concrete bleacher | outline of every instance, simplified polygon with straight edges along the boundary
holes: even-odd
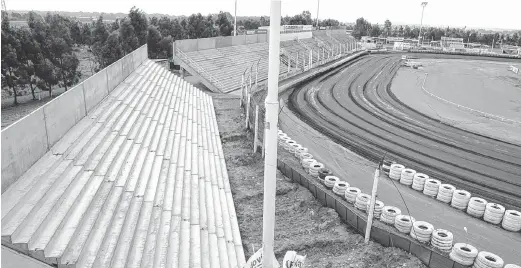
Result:
[[[212,91],[228,93],[237,90],[241,87],[243,73],[249,73],[248,67],[258,68],[258,73],[255,69],[251,73],[256,73],[258,81],[264,81],[268,74],[268,62],[269,48],[264,35],[239,36],[184,40],[176,41],[174,52],[174,61],[193,75],[198,75],[206,86]],[[281,57],[279,74],[285,78],[288,72],[301,71],[324,62],[325,58],[332,58],[340,54],[346,54],[347,42],[353,42],[353,39],[347,36],[343,30],[343,36],[335,33],[339,38],[333,37],[334,31],[317,31],[313,33],[313,38],[305,38],[301,39],[295,38],[280,42],[281,52]],[[309,60],[310,50],[312,53],[311,64]]]
[[[54,266],[67,267],[242,267],[245,259],[220,138],[211,97],[150,60],[145,60],[94,107],[54,144],[49,151],[4,190],[2,197],[2,245]],[[2,131],[2,140],[6,134]]]

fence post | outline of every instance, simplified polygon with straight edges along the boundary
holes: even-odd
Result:
[[[249,80],[249,84],[251,90],[252,84],[252,68],[253,66],[250,67]]]
[[[299,54],[300,53],[296,52],[296,68],[298,71],[298,58]]]
[[[258,152],[257,151],[258,141],[258,123],[259,117],[258,119],[259,113],[259,109],[258,105],[255,105],[255,113],[254,130],[254,153]]]
[[[266,133],[266,129],[264,128],[263,127],[264,131],[263,138],[262,153],[262,156],[264,159],[265,155],[265,143],[266,139],[265,137]]]
[[[291,58],[289,53],[288,60],[288,65],[287,72],[289,75],[291,63]]]
[[[244,82],[244,72],[242,75],[241,88],[241,92],[240,107],[243,107],[244,99],[244,88],[243,90]]]
[[[249,122],[250,106],[250,96],[247,88],[246,91],[246,99],[247,97],[246,106],[246,129],[249,129]]]
[[[374,179],[370,204],[368,218],[365,234],[365,243],[367,244],[369,241],[371,229],[374,213],[374,209],[376,198],[377,189],[379,176],[379,169],[376,169],[374,175]]]

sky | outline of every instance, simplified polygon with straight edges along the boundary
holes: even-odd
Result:
[[[227,11],[234,15],[234,0],[5,0],[7,9],[12,10],[70,11],[104,12],[110,13],[121,12],[126,13],[133,5],[149,13],[160,13],[174,15],[188,15],[199,12],[204,15],[221,11]],[[427,0],[428,4],[425,9],[423,21],[423,25],[477,28],[484,28],[521,29],[521,0],[496,0],[492,1],[474,0]],[[422,10],[421,5],[422,0],[320,0],[319,19],[332,18],[344,22],[354,22],[358,17],[363,17],[372,23],[383,24],[387,18],[394,24],[420,24]],[[269,16],[270,0],[238,0],[237,16]],[[312,14],[312,18],[316,18],[317,12],[318,0],[282,0],[282,15],[293,15],[308,9]]]

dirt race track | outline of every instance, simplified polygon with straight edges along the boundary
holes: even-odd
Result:
[[[375,162],[385,157],[391,159],[462,189],[466,189],[474,195],[481,196],[492,202],[497,202],[517,210],[521,209],[521,146],[477,134],[445,124],[438,119],[432,118],[418,112],[400,101],[390,90],[390,85],[395,74],[400,67],[401,59],[399,55],[370,55],[361,58],[345,68],[332,71],[294,90],[289,99],[289,107],[311,125],[337,142],[357,153]]]

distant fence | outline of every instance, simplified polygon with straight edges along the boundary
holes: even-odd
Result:
[[[1,131],[2,145],[2,156],[1,187],[2,193],[35,163],[43,156],[75,125],[87,115],[127,77],[147,59],[147,45],[145,44],[67,91],[51,101]]]

